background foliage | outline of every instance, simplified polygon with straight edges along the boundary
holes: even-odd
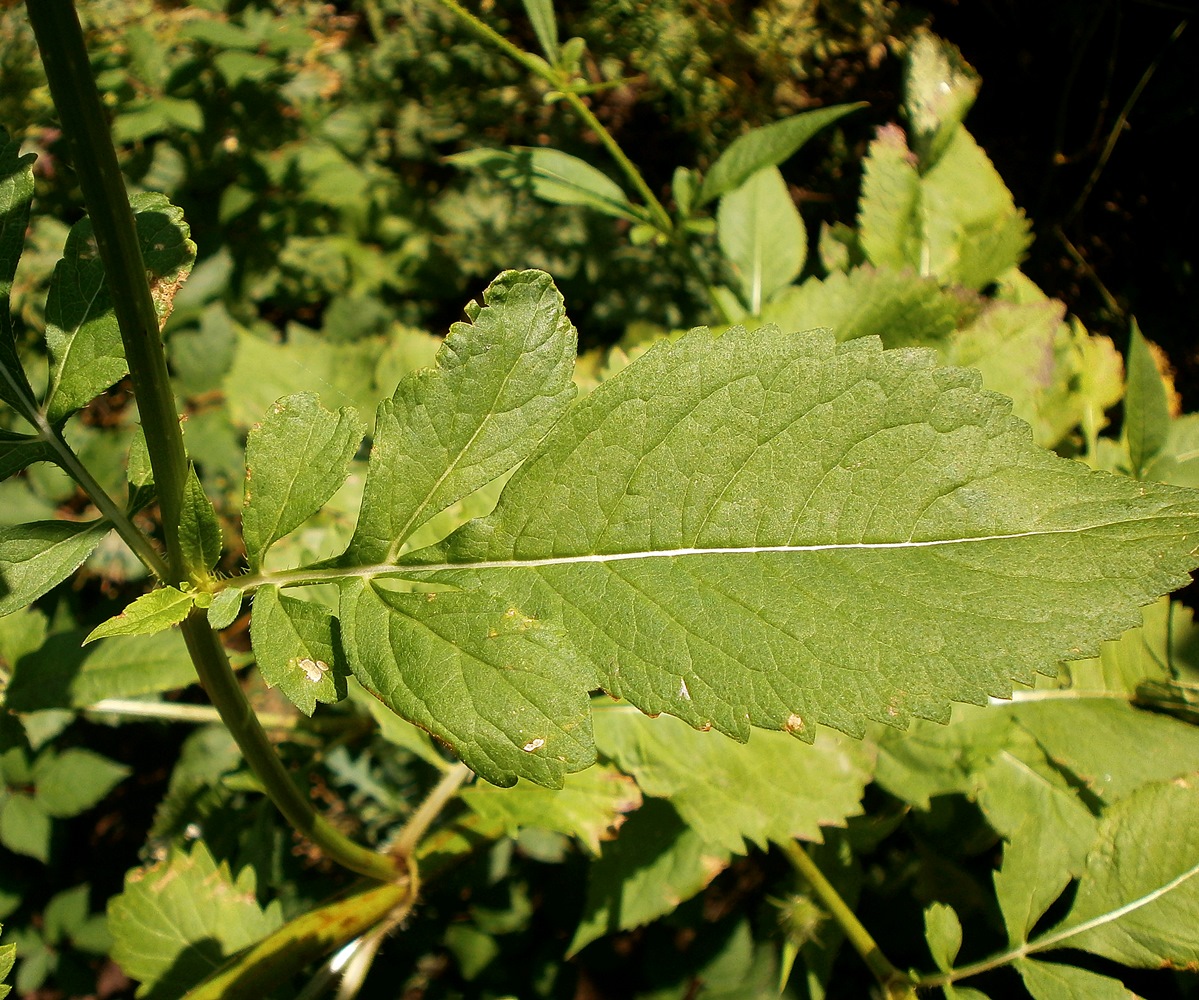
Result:
[[[537,266],[552,273],[587,349],[577,376],[584,391],[618,370],[655,338],[705,321],[721,325],[704,285],[720,286],[727,319],[836,325],[839,339],[878,334],[891,346],[929,345],[1012,397],[1041,444],[1138,477],[1193,486],[1194,415],[1179,416],[1144,344],[1130,353],[1126,382],[1115,350],[1012,268],[1028,248],[1027,224],[987,159],[966,135],[948,152],[900,106],[900,69],[928,15],[900,3],[578,3],[559,10],[563,36],[587,38],[586,73],[621,84],[595,93],[592,104],[664,196],[677,165],[708,168],[737,135],[823,101],[873,99],[871,108],[834,125],[792,162],[729,194],[695,239],[697,265],[582,205],[551,204],[501,172],[446,162],[466,149],[551,145],[609,170],[591,135],[501,54],[466,35],[432,5],[394,0],[342,8],[317,3],[162,6],[133,1],[84,5],[91,50],[131,188],[165,193],[183,210],[201,254],[167,328],[170,359],[197,469],[232,540],[242,504],[244,438],[278,397],[306,389],[369,416],[404,373],[432,361],[440,332],[501,268]],[[504,996],[751,997],[777,995],[780,969],[796,962],[790,996],[863,996],[867,977],[771,841],[824,836],[811,853],[901,966],[950,968],[1024,941],[1061,919],[1104,909],[1114,892],[1086,856],[1094,839],[1138,843],[1146,817],[1176,816],[1183,831],[1194,800],[1177,791],[1199,768],[1190,704],[1194,634],[1186,608],[1164,601],[1146,611],[1145,625],[1006,710],[957,711],[952,725],[817,744],[820,758],[787,763],[787,739],[770,758],[784,772],[838,773],[836,787],[779,815],[745,816],[746,797],[773,798],[765,768],[725,757],[731,801],[670,768],[670,756],[696,735],[679,725],[666,755],[612,704],[597,707],[596,737],[605,764],[576,776],[565,799],[508,799],[482,784],[462,793],[466,809],[428,852],[463,859],[426,893],[417,920],[385,944],[363,996]],[[84,635],[142,591],[143,568],[115,540],[94,551],[76,583],[0,620],[0,662],[7,677],[0,805],[0,913],[17,951],[16,991],[132,996],[131,976],[172,997],[196,980],[197,967],[133,947],[148,920],[140,902],[160,878],[180,894],[154,898],[182,946],[221,925],[203,969],[345,885],[280,826],[222,727],[208,725],[196,690],[159,696],[190,681],[191,667],[170,633],[79,646]],[[247,679],[285,754],[332,817],[368,842],[384,842],[447,763],[425,736],[385,715],[359,690],[305,722],[252,670]],[[25,357],[41,352],[48,287],[80,204],[21,8],[0,12],[0,120],[36,154],[36,206],[11,297]],[[973,982],[997,996],[1057,996],[1054,976],[1081,990],[1113,989],[1115,975],[1143,996],[1195,996],[1193,977],[1132,972],[1114,963],[1156,967],[1163,956],[1093,934],[1081,967],[1024,960]],[[121,485],[136,427],[121,384],[87,407],[71,441],[106,486]],[[362,461],[321,513],[270,549],[278,564],[336,554],[350,538],[364,479]],[[87,501],[59,471],[41,463],[0,485],[0,518],[9,523],[85,513]],[[490,22],[528,48],[537,44],[521,6],[486,8]],[[792,248],[758,287],[747,279],[755,239]],[[189,886],[219,884],[207,922],[183,920]],[[938,218],[962,223],[958,191],[971,190],[978,229],[937,233]],[[930,206],[919,240],[942,251],[932,263],[914,256],[911,205]],[[1097,437],[1122,394],[1132,414],[1121,437]],[[187,719],[193,707],[200,726],[129,722],[137,712]],[[238,618],[225,638],[250,661],[247,620]],[[1054,850],[1030,840],[1029,815],[1061,837]],[[782,236],[769,224],[795,202],[805,211]],[[449,515],[461,519],[488,508],[488,497],[469,498]],[[122,874],[140,861],[154,865],[121,894]],[[248,554],[230,547],[220,568],[237,571]],[[453,839],[479,835],[490,845],[471,854]],[[1181,833],[1179,866],[1195,862]]]

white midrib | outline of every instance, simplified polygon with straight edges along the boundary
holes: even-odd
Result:
[[[399,567],[407,571],[431,572],[460,569],[535,568],[545,566],[615,562],[646,559],[723,555],[752,555],[770,553],[810,553],[923,549],[1057,535],[1071,535],[1128,523],[1123,520],[1087,526],[1036,530],[995,535],[915,541],[835,543],[722,547],[685,547],[612,553],[600,553],[541,558],[410,565]]]

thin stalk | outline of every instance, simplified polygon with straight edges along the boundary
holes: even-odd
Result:
[[[799,843],[790,840],[781,846],[792,866],[809,885],[820,900],[823,906],[841,928],[847,939],[861,957],[889,998],[915,997],[913,980],[888,960],[870,934]]]
[[[179,525],[188,465],[154,304],[151,297],[132,212],[107,124],[107,117],[94,82],[82,31],[71,0],[31,0],[26,6],[65,136],[68,140],[112,296],[156,483],[167,549],[167,583],[183,583],[193,570],[204,572],[208,567],[189,567],[180,544]],[[392,858],[355,844],[325,821],[292,781],[248,703],[218,639],[199,612],[191,614],[181,628],[201,682],[245,758],[284,817],[332,859],[357,873],[389,882],[407,878],[406,868]]]
[[[520,49],[454,0],[433,0],[454,16],[475,35],[495,46],[532,74],[546,81],[594,132],[648,207],[654,227],[668,236],[673,232],[673,224],[668,213],[635,165],[577,92],[571,89],[563,74],[542,59]]]
[[[123,509],[94,478],[60,434],[47,427],[39,427],[43,437],[58,456],[60,465],[84,491],[146,568],[160,580],[166,580],[170,575],[169,568],[147,534],[135,525]]]
[[[390,852],[394,857],[409,858],[414,854],[417,844],[423,837],[431,824],[458,792],[463,783],[472,777],[472,771],[460,762],[446,771],[439,782],[430,792],[410,817],[390,847]]]

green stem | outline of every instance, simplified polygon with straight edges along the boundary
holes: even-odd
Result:
[[[189,567],[182,549],[179,532],[183,492],[189,469],[156,312],[148,284],[132,212],[107,124],[107,117],[94,82],[82,31],[71,0],[32,0],[26,5],[54,101],[70,148],[112,297],[156,484],[168,553],[166,583],[182,584],[194,569],[204,573],[208,567]],[[357,845],[326,822],[293,783],[247,701],[217,636],[197,611],[182,624],[182,632],[202,684],[247,761],[284,817],[329,857],[356,872],[387,882],[406,878],[406,869],[392,858]]]
[[[793,840],[781,845],[792,866],[807,882],[830,915],[840,926],[847,939],[858,953],[882,987],[886,996],[895,1000],[915,996],[913,980],[897,968],[888,960],[870,934],[800,844]]]
[[[607,129],[597,118],[580,95],[572,90],[562,74],[542,59],[520,49],[454,0],[434,0],[437,4],[450,13],[477,36],[498,48],[532,74],[546,81],[594,132],[602,144],[643,199],[651,214],[654,227],[668,236],[673,232],[673,224],[669,215],[640,172]]]
[[[262,782],[275,805],[293,827],[320,847],[327,856],[352,871],[382,881],[395,881],[405,876],[406,868],[390,857],[357,844],[338,831],[316,812],[308,798],[298,789],[283,765],[244,695],[218,637],[208,626],[203,611],[193,611],[180,627],[204,688],[255,774]]]
[[[473,774],[464,764],[459,763],[446,770],[439,782],[430,792],[410,817],[390,848],[390,853],[396,857],[407,858],[413,855],[418,844],[432,823],[450,801],[457,795],[460,788]]]
[[[188,467],[155,308],[149,288],[133,216],[107,124],[107,116],[94,83],[82,31],[71,0],[30,0],[26,6],[45,68],[51,92],[69,146],[110,289],[147,442],[163,521],[169,565],[166,582],[179,584],[189,577],[178,534],[183,492]]]

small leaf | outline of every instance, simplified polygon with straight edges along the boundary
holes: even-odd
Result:
[[[344,482],[349,464],[362,440],[364,429],[353,407],[342,407],[334,414],[326,410],[313,393],[298,393],[275,401],[262,421],[250,431],[246,447],[246,470],[243,509],[243,534],[251,570],[259,569],[268,548],[321,508]]]
[[[913,133],[913,142],[923,164],[927,167],[934,163],[974,102],[981,82],[977,72],[963,59],[958,48],[925,29],[916,32],[908,54],[908,63],[905,84],[905,110]]]
[[[48,815],[60,818],[75,816],[97,804],[119,783],[130,774],[130,769],[89,750],[71,748],[59,754],[52,751],[43,751],[34,763],[33,776],[36,788],[35,798],[38,804]]]
[[[15,711],[32,712],[48,709],[84,709],[106,698],[127,698],[181,688],[195,681],[195,673],[181,636],[169,631],[150,636],[118,636],[82,649],[83,632],[70,631],[52,634],[44,644],[18,661],[6,695],[8,705]]]
[[[511,469],[529,454],[566,409],[576,391],[571,380],[577,333],[565,315],[562,297],[545,273],[508,271],[496,279],[483,294],[484,306],[469,323],[455,323],[438,354],[436,368],[417,371],[401,381],[392,398],[380,404],[360,518],[345,560],[374,562],[394,560],[403,542],[430,517]]]
[[[806,234],[798,211],[777,168],[770,167],[753,174],[744,184],[722,197],[717,214],[718,236],[722,251],[739,276],[742,299],[752,315],[760,315],[764,303],[798,276],[806,256]]]
[[[924,910],[925,937],[937,968],[944,972],[950,971],[957,957],[962,943],[962,930],[960,922],[952,907],[941,903],[935,903]]]
[[[636,223],[645,221],[643,211],[632,204],[619,185],[604,173],[583,160],[558,150],[544,147],[513,147],[511,151],[478,149],[446,157],[447,162],[464,169],[484,168],[508,182],[528,184],[534,195],[552,203],[584,206],[608,215]]]
[[[53,462],[57,456],[41,437],[0,429],[0,480],[6,479],[35,462]],[[0,382],[4,382],[4,377],[0,373]]]
[[[332,615],[320,605],[283,596],[275,586],[260,587],[255,594],[251,624],[251,638],[259,670],[268,685],[279,688],[304,714],[311,716],[317,701],[333,704],[346,696],[346,680],[344,667],[339,667],[334,643]]]
[[[20,360],[12,327],[10,298],[14,277],[24,243],[34,189],[32,164],[36,157],[32,154],[21,154],[19,141],[11,140],[5,129],[0,128],[0,398],[28,418],[36,412],[35,398]]]
[[[907,268],[925,275],[921,260],[920,195],[920,179],[914,156],[909,149],[903,132],[897,125],[886,125],[879,129],[877,136],[870,144],[863,166],[862,188],[858,211],[858,238],[862,249],[872,264],[898,271]]]
[[[651,719],[624,705],[601,703],[594,716],[597,748],[635,778],[645,794],[668,799],[681,818],[706,842],[732,853],[746,853],[747,840],[764,849],[771,840],[781,844],[794,839],[821,840],[821,826],[844,825],[847,817],[861,814],[861,797],[871,775],[869,754],[863,744],[826,731],[810,746],[784,733],[754,732],[749,743],[741,744],[715,734],[700,733],[675,718]]]
[[[163,631],[183,621],[195,603],[198,596],[196,591],[183,592],[171,586],[164,586],[139,597],[126,607],[125,611],[101,624],[91,631],[84,641],[84,645],[98,639],[121,635],[149,635]]]
[[[0,980],[6,979],[11,972],[16,955],[16,948],[15,944],[0,946]],[[0,982],[0,1000],[10,993],[11,987]]]
[[[51,819],[42,806],[29,795],[18,792],[9,792],[0,805],[0,842],[11,851],[48,863],[50,855]]]
[[[754,174],[768,167],[778,166],[793,155],[819,131],[853,111],[866,106],[862,103],[830,107],[802,113],[750,131],[739,137],[721,154],[705,176],[696,203],[697,208],[742,185]]]
[[[89,219],[84,218],[72,227],[64,252],[52,278],[46,306],[46,343],[51,357],[50,380],[42,410],[51,424],[61,421],[122,378],[127,371],[120,334]],[[131,199],[145,264],[152,276],[160,322],[168,315],[174,289],[187,277],[196,254],[181,212],[161,194],[145,193]]]
[[[534,828],[554,831],[577,838],[593,855],[600,855],[600,842],[612,839],[625,820],[625,815],[638,809],[642,803],[641,793],[634,781],[611,766],[597,765],[568,777],[562,789],[552,790],[525,782],[506,788],[478,784],[464,789],[461,794],[462,801],[486,822],[501,826],[509,836],[516,836],[523,828]]]
[[[1132,473],[1137,478],[1144,478],[1145,469],[1162,450],[1167,442],[1171,420],[1167,391],[1155,359],[1135,320],[1133,320],[1127,359],[1127,387],[1124,402],[1123,434]]]
[[[1089,970],[1054,962],[1045,962],[1021,957],[1014,964],[1034,1000],[1137,1000],[1137,996],[1120,981]]]
[[[0,616],[23,609],[72,574],[88,557],[111,527],[106,520],[88,522],[44,521],[0,527]]]
[[[558,31],[552,0],[521,0],[530,20],[539,43],[549,62],[556,65],[559,60]]]
[[[216,864],[203,843],[196,843],[190,854],[177,854],[148,868],[132,870],[126,877],[124,892],[108,901],[109,928],[114,940],[111,956],[127,975],[141,981],[135,996],[162,1000],[183,996],[190,988],[223,965],[228,958],[279,928],[283,921],[277,900],[262,910],[255,899],[255,870],[247,865],[234,880],[226,862]]]
[[[567,953],[572,955],[603,935],[639,927],[672,911],[682,902],[702,891],[728,864],[728,853],[706,843],[684,824],[666,801],[652,798],[628,819],[616,840],[604,845],[602,857],[590,866],[583,915]]]
[[[219,561],[222,548],[222,533],[215,510],[198,478],[193,465],[189,467],[188,476],[184,486],[178,531],[185,564],[194,578],[206,575]]]
[[[211,604],[207,610],[207,616],[210,627],[218,631],[228,627],[234,622],[239,615],[243,598],[243,592],[238,588],[230,586],[217,592],[214,596]]]

